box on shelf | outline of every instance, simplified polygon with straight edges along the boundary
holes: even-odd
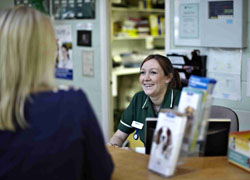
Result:
[[[150,32],[152,36],[158,36],[159,35],[158,32],[158,16],[154,14],[150,14],[149,17]]]
[[[233,132],[229,134],[228,153],[228,161],[233,164],[249,172],[250,172],[250,129],[249,131]]]

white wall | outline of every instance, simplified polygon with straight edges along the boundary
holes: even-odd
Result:
[[[73,67],[74,75],[73,81],[57,79],[57,84],[67,84],[76,86],[81,88],[85,91],[96,114],[103,131],[104,136],[106,141],[107,142],[111,136],[113,124],[112,120],[112,116],[110,114],[109,104],[110,96],[110,90],[109,92],[110,84],[109,57],[109,51],[107,46],[109,37],[107,35],[107,31],[109,26],[107,26],[107,12],[106,1],[100,0],[96,0],[96,15],[95,19],[66,20],[58,20],[54,23],[59,24],[69,24],[72,26],[73,42],[73,60],[74,62]],[[83,24],[92,23],[92,47],[78,47],[76,41],[77,37],[76,32],[76,25],[80,23]],[[82,50],[94,50],[94,77],[82,76]]]
[[[250,97],[246,96],[247,78],[247,71],[250,71],[250,69],[247,69],[247,61],[250,57],[250,8],[250,4],[249,0],[247,0],[247,10],[248,14],[247,23],[247,32],[244,38],[247,38],[247,48],[242,49],[243,53],[242,55],[241,74],[241,100],[237,101],[228,100],[220,99],[214,99],[213,104],[218,105],[225,106],[233,109],[237,114],[239,118],[240,127],[239,127],[241,131],[244,130],[250,130]],[[166,35],[165,46],[167,51],[175,49],[182,50],[188,50],[190,51],[194,49],[200,49],[202,53],[208,51],[208,48],[192,47],[179,46],[175,46],[174,41],[174,0],[165,0],[165,5],[166,13],[165,11],[166,27],[166,31],[167,29]],[[209,56],[208,59],[209,61]]]

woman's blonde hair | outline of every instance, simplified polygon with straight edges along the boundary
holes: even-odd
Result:
[[[55,32],[52,24],[50,18],[36,10],[35,9],[23,6],[17,6],[17,7],[7,10],[0,14],[0,130],[15,130],[17,125],[24,129],[28,124],[25,119],[24,114],[24,104],[31,92],[33,92],[42,87],[52,88],[54,81],[54,73],[56,49],[56,43]]]

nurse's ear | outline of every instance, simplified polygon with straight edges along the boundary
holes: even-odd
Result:
[[[171,73],[167,76],[166,77],[165,83],[167,84],[170,83],[173,77],[173,74]]]

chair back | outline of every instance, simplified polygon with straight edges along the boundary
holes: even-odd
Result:
[[[220,118],[231,119],[230,132],[234,132],[239,131],[239,122],[237,114],[231,109],[227,107],[220,106],[214,105],[212,105],[211,108],[210,114],[210,118]]]

